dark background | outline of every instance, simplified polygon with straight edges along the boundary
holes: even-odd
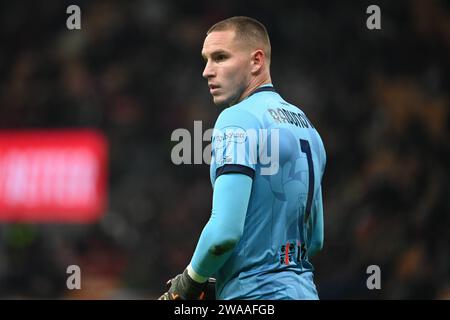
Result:
[[[5,129],[43,128],[98,128],[108,137],[110,145],[109,206],[100,222],[87,225],[0,223],[0,298],[88,298],[154,299],[163,292],[165,281],[183,270],[189,262],[200,233],[210,214],[212,192],[208,165],[174,165],[169,157],[175,143],[169,140],[174,129],[185,128],[193,133],[194,120],[203,120],[203,130],[210,129],[221,110],[213,105],[206,82],[201,76],[204,64],[200,54],[206,30],[217,21],[235,15],[249,15],[265,23],[270,35],[272,46],[272,79],[276,88],[286,100],[301,107],[321,134],[327,153],[327,167],[323,182],[325,221],[325,248],[312,260],[316,268],[315,278],[321,299],[450,299],[449,98],[450,17],[448,2],[435,0],[357,2],[353,1],[256,1],[57,1],[9,1],[0,3],[0,128]],[[82,290],[69,291],[66,287],[66,267],[73,263],[82,269]],[[67,30],[66,7],[75,3],[81,7],[81,30]],[[372,3],[381,7],[381,30],[368,30],[366,9]],[[368,290],[366,268],[373,263],[381,268],[381,290]]]

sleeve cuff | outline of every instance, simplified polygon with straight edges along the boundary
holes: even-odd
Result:
[[[191,265],[190,263],[187,268],[188,274],[193,280],[199,283],[203,283],[207,281],[208,279],[208,277],[205,277],[200,275],[196,272],[194,270]]]
[[[235,164],[227,164],[216,169],[216,180],[220,175],[230,173],[240,173],[248,176],[252,179],[254,179],[255,171],[254,169],[247,166]]]

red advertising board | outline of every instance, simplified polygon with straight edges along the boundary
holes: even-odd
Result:
[[[0,222],[66,222],[81,223],[94,222],[99,219],[106,209],[107,197],[108,148],[106,139],[100,132],[93,130],[38,130],[14,131],[0,131]]]

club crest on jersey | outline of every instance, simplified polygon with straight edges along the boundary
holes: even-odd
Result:
[[[227,146],[231,143],[240,144],[244,144],[247,139],[247,134],[246,130],[240,127],[236,126],[231,126],[220,129],[222,130],[215,129],[213,135],[213,141],[215,149],[221,149]]]

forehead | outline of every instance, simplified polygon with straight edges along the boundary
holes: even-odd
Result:
[[[209,55],[214,52],[221,50],[225,51],[229,51],[235,48],[235,40],[234,42],[235,34],[235,30],[227,30],[225,31],[214,31],[207,35],[204,42],[202,50],[202,55],[205,56]]]

